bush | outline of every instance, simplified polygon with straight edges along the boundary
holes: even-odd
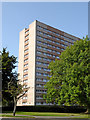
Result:
[[[53,112],[66,113],[79,113],[87,111],[86,110],[86,108],[82,106],[83,107],[77,106],[17,106],[17,111],[30,112]],[[13,111],[13,107],[3,107],[2,109],[3,113],[5,111]]]

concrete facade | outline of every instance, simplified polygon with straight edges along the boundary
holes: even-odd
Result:
[[[32,106],[37,105],[47,105],[45,101],[44,99],[43,101],[43,94],[46,94],[46,90],[44,87],[44,86],[48,80],[47,81],[47,76],[49,76],[50,71],[48,68],[49,63],[53,60],[54,62],[56,58],[59,59],[59,57],[62,51],[65,50],[66,47],[72,44],[73,46],[73,42],[77,40],[79,40],[80,39],[74,36],[57,29],[45,24],[36,20],[31,24],[30,23],[29,28],[26,29],[26,28],[20,32],[19,52],[19,56],[18,73],[20,74],[19,77],[21,80],[23,85],[24,82],[25,86],[23,87],[30,87],[30,88],[26,94],[19,100],[17,105],[20,106],[28,105]]]

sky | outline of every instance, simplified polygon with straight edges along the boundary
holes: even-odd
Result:
[[[7,47],[7,49],[10,53],[10,55],[14,55],[14,56],[18,57],[19,49],[19,32],[25,28],[28,28],[31,23],[35,20],[37,20],[44,23],[56,28],[73,35],[81,38],[86,37],[84,36],[88,35],[88,2],[3,2],[2,5],[2,47]]]

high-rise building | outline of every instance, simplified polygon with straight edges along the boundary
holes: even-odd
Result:
[[[47,76],[49,76],[49,71],[48,66],[49,64],[52,60],[55,61],[55,59],[59,59],[59,57],[61,53],[67,46],[72,45],[74,41],[81,39],[79,38],[62,31],[50,26],[36,20],[31,24],[30,23],[29,28],[27,28],[23,29],[20,33],[19,50],[19,62],[18,67],[19,79],[21,79],[23,85],[24,82],[25,86],[23,87],[30,87],[30,88],[26,94],[19,100],[17,105],[19,106],[30,105],[34,106],[35,105],[47,105],[45,101],[44,99],[43,101],[43,93],[46,94],[46,90],[44,87],[44,86],[48,80],[47,81]]]

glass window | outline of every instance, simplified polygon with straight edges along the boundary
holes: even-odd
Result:
[[[29,59],[25,59],[24,62],[27,62],[28,60]]]
[[[28,39],[24,41],[26,42],[24,43],[26,43],[30,40]]]
[[[39,67],[36,67],[37,70],[41,70],[43,68]]]
[[[37,51],[37,54],[43,54],[39,51]]]
[[[28,44],[23,47],[25,48],[29,46],[30,45]]]
[[[29,50],[30,49],[26,49],[25,51],[24,49],[24,53],[28,52]]]
[[[25,69],[24,72],[28,72],[28,69]]]
[[[23,77],[26,78],[24,77],[28,77],[28,74],[25,74]]]
[[[43,59],[41,57],[37,56],[36,59]]]
[[[28,63],[23,66],[25,67],[29,66],[28,65]]]
[[[25,83],[28,82],[28,79],[22,81]]]
[[[23,56],[25,57],[24,58],[28,56],[28,54],[27,54]]]

